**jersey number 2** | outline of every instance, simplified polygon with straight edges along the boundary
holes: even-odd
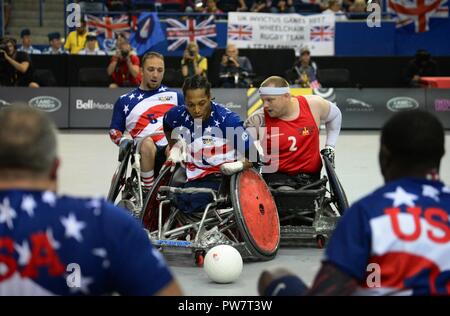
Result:
[[[298,148],[296,146],[296,138],[293,136],[289,136],[288,139],[290,141],[292,141],[292,143],[289,149],[289,151],[297,151]]]

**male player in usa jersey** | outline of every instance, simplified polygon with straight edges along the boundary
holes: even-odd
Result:
[[[445,137],[443,127],[439,120],[428,112],[414,110],[397,114],[385,124],[382,131],[379,161],[385,185],[357,202],[348,209],[338,224],[326,250],[325,259],[312,287],[306,294],[315,295],[450,295],[450,188],[439,180],[440,163],[445,151],[444,146]],[[285,270],[279,270],[272,272],[264,272],[260,279],[259,286],[260,293],[267,295],[300,295],[306,291],[306,287],[300,280]]]
[[[276,173],[265,173],[264,176],[269,185],[272,181],[277,182],[281,181],[303,185],[319,180],[322,165],[319,146],[319,130],[321,121],[325,122],[326,130],[326,145],[322,152],[334,163],[334,150],[341,126],[341,112],[336,105],[318,96],[313,95],[292,97],[289,91],[289,84],[284,78],[273,76],[266,79],[261,85],[259,91],[264,107],[252,114],[245,122],[245,126],[253,137],[259,140],[265,153],[270,159],[271,165],[278,166]],[[262,132],[259,136],[260,127],[265,127]],[[277,153],[270,150],[277,147]]]
[[[58,161],[56,149],[56,133],[53,125],[44,113],[26,106],[14,105],[0,111],[0,195],[0,296],[7,295],[101,295],[115,293],[126,295],[181,295],[180,289],[158,251],[153,248],[144,230],[127,212],[99,199],[83,199],[56,195]]]
[[[183,92],[187,106],[177,106],[168,111],[164,118],[164,128],[171,150],[168,160],[174,162],[185,162],[187,181],[184,187],[194,187],[218,189],[222,178],[222,174],[231,175],[253,165],[245,158],[249,148],[249,136],[245,131],[238,115],[220,104],[211,101],[210,82],[203,76],[195,75],[186,79],[183,86]],[[211,194],[199,193],[197,194],[183,194],[178,197],[177,205],[179,209],[185,212],[201,211],[211,199]],[[182,151],[180,146],[184,142],[188,145]],[[183,135],[183,141],[177,142],[177,137]]]
[[[161,54],[154,52],[148,52],[142,58],[141,65],[143,76],[142,82],[139,87],[126,94],[122,95],[116,102],[114,106],[113,115],[110,127],[110,138],[115,144],[120,145],[121,140],[124,139],[123,133],[126,130],[134,140],[138,150],[141,154],[141,178],[144,189],[149,190],[154,183],[155,173],[159,170],[166,159],[165,152],[167,141],[163,133],[162,120],[165,113],[174,106],[180,105],[184,105],[184,100],[181,94],[162,85],[161,84],[164,74],[165,69],[164,58]]]

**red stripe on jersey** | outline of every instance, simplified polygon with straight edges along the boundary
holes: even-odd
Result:
[[[299,116],[295,120],[287,121],[276,118],[271,118],[268,113],[264,110],[265,122],[267,129],[266,138],[267,136],[267,150],[273,164],[278,162],[278,171],[292,175],[303,173],[317,173],[321,171],[322,164],[319,152],[319,131],[307,101],[302,95],[297,97],[300,110]],[[272,142],[278,139],[279,154],[270,155],[270,150]],[[279,135],[272,135],[271,128],[278,128],[278,132],[273,132]]]
[[[422,279],[419,283],[428,284],[431,294],[437,294],[436,285],[436,280],[440,273],[439,267],[430,259],[421,256],[403,252],[390,252],[381,256],[373,256],[369,258],[369,263],[375,263],[380,266],[381,278],[381,286],[386,287],[402,289],[407,289],[404,283],[405,280],[416,276]],[[450,294],[450,284],[446,284],[447,294]],[[367,287],[366,281],[362,286]],[[429,274],[426,274],[427,270],[429,270]],[[427,275],[428,280],[424,279]]]
[[[134,138],[140,134],[151,122],[152,119],[157,119],[161,117],[175,105],[171,104],[158,104],[160,105],[155,105],[151,107],[141,114],[133,129],[130,131],[130,135]]]

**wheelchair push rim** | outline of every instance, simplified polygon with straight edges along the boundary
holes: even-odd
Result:
[[[328,176],[331,194],[333,199],[337,204],[339,215],[343,215],[345,211],[349,206],[348,200],[344,190],[332,165],[330,161],[327,157],[323,157],[325,168]]]
[[[107,200],[113,203],[114,203],[121,190],[121,186],[125,185],[126,175],[129,158],[131,154],[131,150],[129,150],[123,158],[116,170],[114,174],[112,179],[110,188],[107,196]]]
[[[280,227],[277,209],[275,203],[268,187],[259,174],[254,169],[248,169],[232,177],[231,184],[231,197],[234,210],[235,209],[237,224],[244,233],[243,237],[253,254],[262,259],[271,259],[276,253],[278,249],[280,241]]]

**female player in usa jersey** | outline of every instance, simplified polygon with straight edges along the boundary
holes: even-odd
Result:
[[[141,155],[141,177],[144,188],[149,190],[154,183],[155,169],[157,173],[166,159],[165,153],[165,149],[167,145],[167,141],[163,133],[162,122],[164,114],[174,106],[180,106],[184,104],[184,100],[181,94],[162,85],[161,84],[165,71],[164,58],[161,54],[154,52],[149,52],[142,57],[141,66],[141,70],[143,73],[143,78],[139,87],[120,97],[115,104],[109,133],[111,140],[118,146],[123,138],[123,134],[125,130],[131,135],[135,142]],[[161,132],[161,134],[148,137],[156,132]]]
[[[439,120],[428,112],[417,110],[398,113],[385,124],[382,131],[379,161],[385,185],[358,201],[347,210],[337,226],[327,247],[323,264],[309,291],[301,280],[285,270],[265,271],[259,279],[259,290],[262,295],[300,295],[305,293],[309,295],[347,295],[351,294],[376,295],[450,295],[450,188],[439,180],[440,163],[445,151],[444,146],[444,129]]]

